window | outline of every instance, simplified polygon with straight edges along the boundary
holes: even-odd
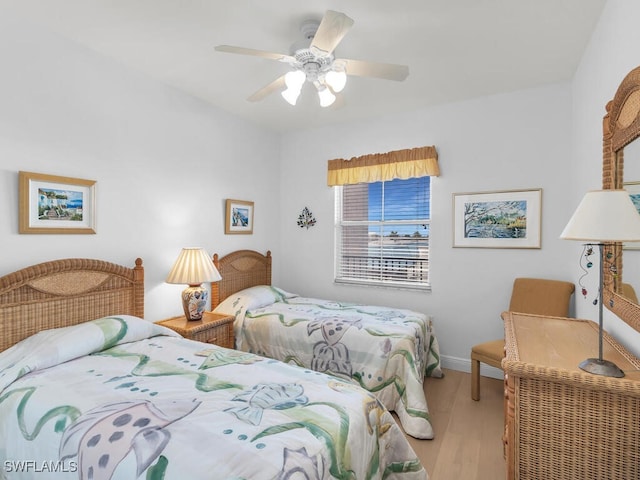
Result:
[[[396,179],[371,183],[364,183],[336,186],[336,239],[335,282],[429,289],[429,278],[430,196],[430,176],[409,179]]]

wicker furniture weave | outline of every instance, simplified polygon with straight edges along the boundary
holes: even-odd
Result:
[[[157,322],[160,325],[170,328],[186,338],[202,342],[213,344],[227,348],[234,349],[234,334],[233,327],[234,317],[210,312],[204,312],[202,320],[190,321],[186,320],[185,316],[180,316]]]
[[[46,262],[25,268],[0,278],[0,352],[16,343],[44,329],[70,326],[110,315],[126,314],[144,317],[144,271],[142,265],[142,259],[137,258],[133,269],[104,261],[91,259],[65,259]]]
[[[507,478],[521,480],[616,480],[640,478],[640,361],[628,352],[610,336],[605,334],[603,357],[616,363],[627,374],[623,379],[593,375],[579,369],[578,364],[584,359],[598,356],[598,325],[591,321],[504,312],[502,316],[505,323],[506,357],[502,364],[505,374],[505,446],[507,458]]]
[[[213,310],[216,306],[230,295],[241,290],[258,285],[271,285],[272,263],[271,251],[267,251],[266,256],[260,253],[252,250],[238,250],[220,258],[217,253],[213,255],[213,261],[223,280],[211,284],[211,309]]]

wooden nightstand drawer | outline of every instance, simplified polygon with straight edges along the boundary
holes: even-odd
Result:
[[[234,348],[234,333],[233,329],[234,317],[210,312],[205,312],[202,319],[198,321],[187,321],[184,316],[180,316],[157,322],[160,325],[170,328],[186,338],[202,342],[214,344],[226,348]]]

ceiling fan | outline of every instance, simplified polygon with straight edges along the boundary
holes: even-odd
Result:
[[[305,21],[300,27],[305,39],[293,44],[289,55],[270,52],[248,48],[226,45],[217,45],[215,51],[256,56],[279,61],[290,64],[291,70],[248,97],[248,101],[259,101],[274,92],[280,90],[283,97],[289,104],[295,105],[305,82],[313,84],[316,88],[321,106],[326,107],[332,105],[336,98],[335,94],[340,92],[346,84],[347,76],[371,77],[397,81],[404,81],[409,73],[408,66],[339,58],[335,58],[333,53],[355,21],[343,13],[328,10],[320,22],[316,20]]]

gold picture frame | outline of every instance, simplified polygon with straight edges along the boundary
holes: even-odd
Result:
[[[96,220],[95,209],[96,205],[95,196],[96,181],[76,178],[20,171],[19,176],[19,233],[24,234],[96,234],[95,224]]]
[[[238,200],[226,199],[226,206],[225,234],[253,234],[254,202]]]

